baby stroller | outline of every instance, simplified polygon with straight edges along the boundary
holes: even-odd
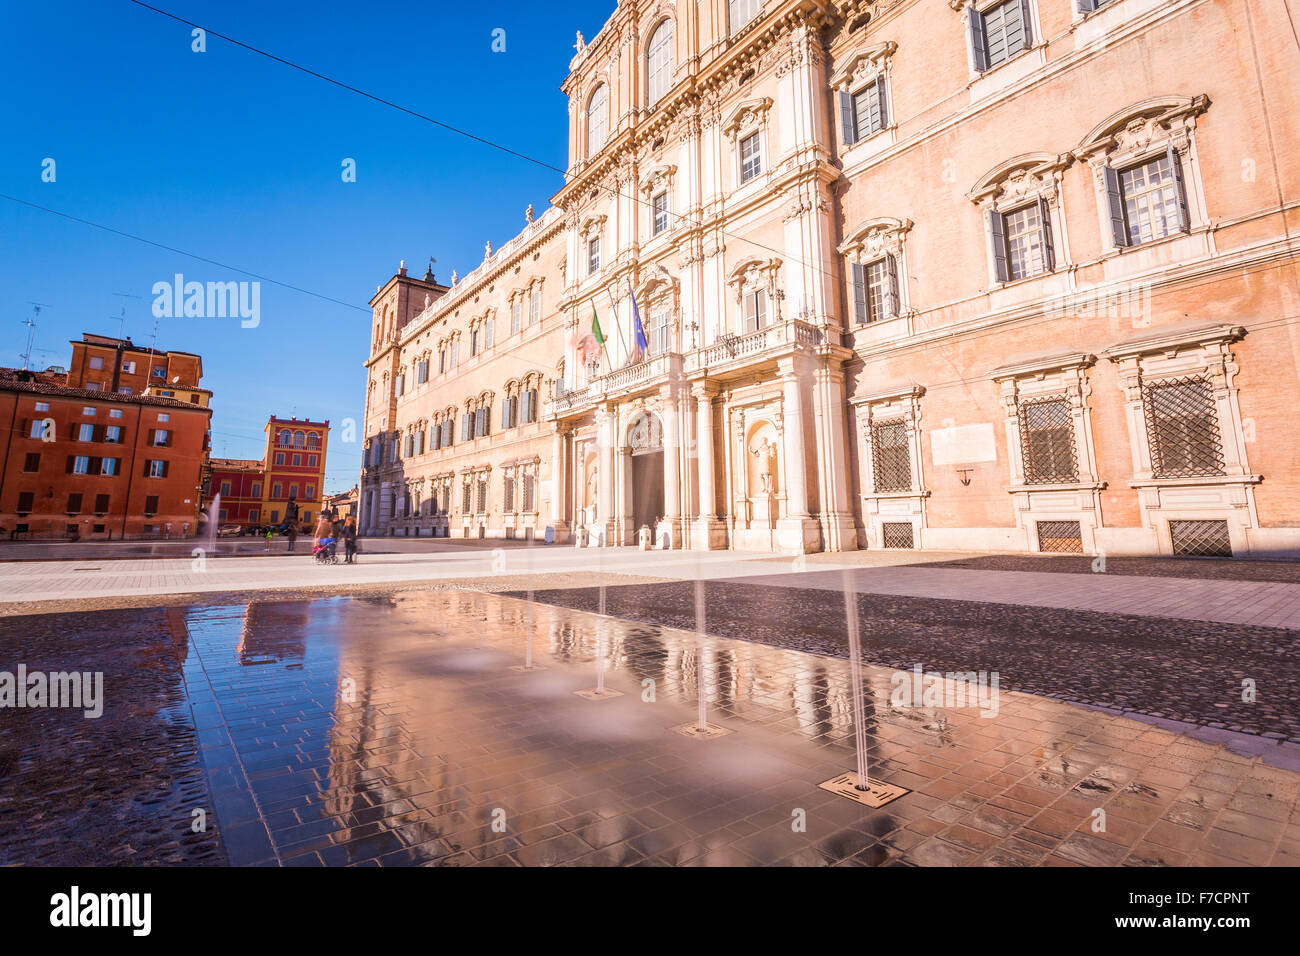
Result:
[[[333,536],[320,539],[319,544],[313,547],[313,555],[317,563],[324,564],[337,564],[336,544],[336,540]]]

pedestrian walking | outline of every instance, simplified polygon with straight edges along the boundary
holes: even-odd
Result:
[[[345,546],[345,563],[351,564],[355,563],[355,558],[357,551],[356,517],[349,514],[344,523],[342,533]]]

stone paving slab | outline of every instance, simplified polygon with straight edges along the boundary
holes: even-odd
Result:
[[[413,592],[408,594],[175,609],[188,644],[180,669],[220,839],[232,863],[282,865],[1293,865],[1300,862],[1300,776],[1212,743],[1095,710],[1001,689],[995,717],[986,706],[902,706],[891,698],[891,670],[867,666],[867,741],[872,777],[912,791],[875,811],[817,787],[855,764],[847,663],[840,659],[643,624],[489,594]],[[100,654],[120,653],[133,621],[141,646],[168,639],[145,612],[117,611]],[[126,741],[112,723],[85,728],[82,767],[114,766]],[[74,637],[102,632],[102,614],[15,619],[13,634],[50,625]],[[699,682],[704,683],[710,721],[734,732],[713,740],[690,740],[671,729],[694,718]],[[113,707],[140,708],[155,698],[130,682],[112,688]],[[615,699],[586,700],[573,693],[594,686],[602,658]],[[28,828],[27,837],[61,838],[59,816],[51,812]],[[59,757],[30,740],[20,746],[48,772]],[[521,672],[529,638],[541,671]]]
[[[387,584],[477,583],[506,575],[567,574],[594,584],[610,575],[629,574],[665,579],[746,579],[779,586],[795,573],[811,588],[840,589],[847,570],[857,591],[923,598],[936,598],[1300,629],[1300,584],[1286,582],[1164,576],[1053,573],[1049,571],[993,570],[946,567],[937,553],[917,559],[902,552],[861,552],[781,558],[754,552],[643,552],[633,549],[576,549],[568,547],[458,547],[439,551],[364,556],[357,565],[317,566],[309,556],[154,559],[95,562],[38,562],[0,563],[0,614],[28,611],[44,602],[330,587],[343,591],[351,587],[375,588]],[[1189,562],[1155,562],[1155,566],[1191,567]]]
[[[1282,629],[1039,607],[878,594],[869,586],[855,596],[864,660],[902,670],[921,663],[927,670],[996,672],[1005,688],[1141,715],[1144,720],[1269,736],[1267,750],[1276,750],[1277,738],[1300,742],[1300,632]],[[839,572],[703,582],[707,633],[841,657],[848,656],[843,577]],[[534,591],[536,600],[591,612],[603,606],[611,616],[674,628],[696,629],[696,585],[687,581],[594,588]],[[1254,701],[1242,700],[1245,680],[1253,681]],[[1287,760],[1285,752],[1270,753],[1269,760]],[[850,584],[864,575],[849,571]]]

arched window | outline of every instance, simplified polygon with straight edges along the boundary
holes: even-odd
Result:
[[[311,433],[307,436],[306,443],[306,447],[309,449],[318,449],[320,445],[320,439],[318,433]]]
[[[305,433],[301,431],[296,431],[293,435],[293,447],[298,448],[303,448],[305,444]]]
[[[652,108],[669,89],[672,83],[673,61],[673,29],[671,20],[665,20],[656,29],[652,35],[647,49],[648,103]]]
[[[279,432],[279,445],[282,447],[290,447],[292,439],[291,433],[287,430]]]
[[[607,133],[607,87],[601,83],[592,94],[588,102],[586,119],[587,143],[587,154],[588,158],[592,157],[603,147]]]

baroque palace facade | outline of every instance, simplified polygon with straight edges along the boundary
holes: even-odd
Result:
[[[1300,52],[1283,4],[1244,0],[624,0],[590,43],[579,37],[564,89],[569,98],[569,171],[549,210],[451,287],[397,274],[376,294],[359,508],[363,533],[525,537],[552,528],[558,541],[633,545],[647,527],[656,546],[817,551],[888,547],[1130,554],[1271,554],[1300,552],[1300,482],[1292,408],[1300,362]],[[645,360],[632,362],[634,301],[649,340]],[[608,341],[592,355],[593,309]]]

